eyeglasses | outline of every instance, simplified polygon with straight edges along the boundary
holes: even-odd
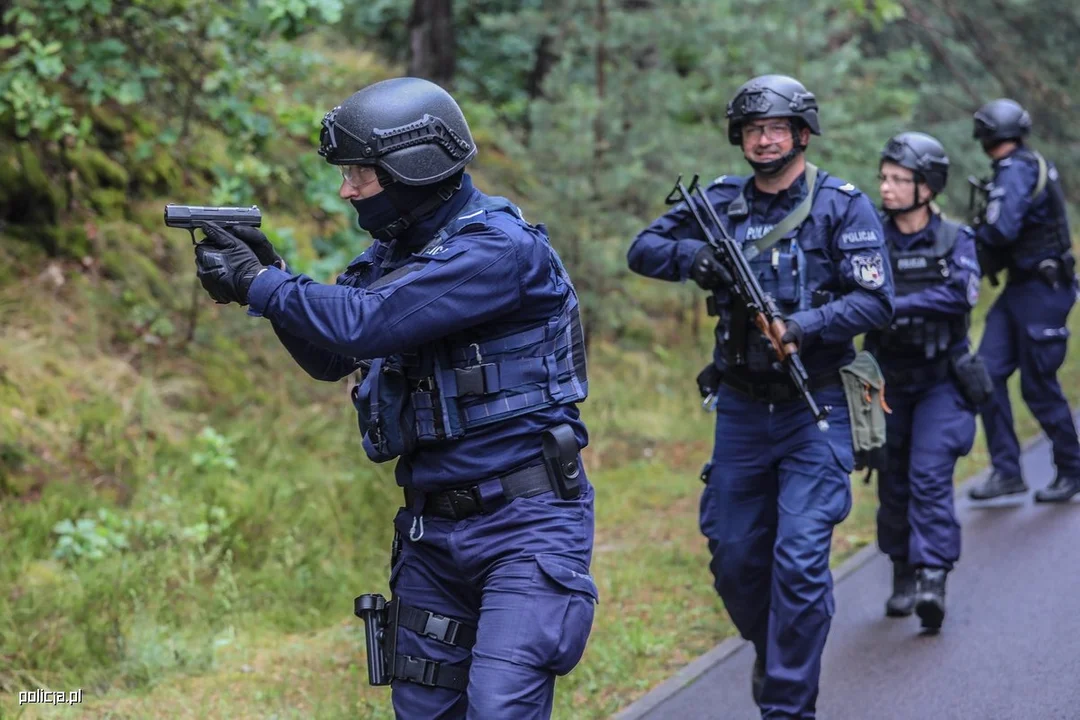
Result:
[[[880,173],[877,176],[879,184],[885,184],[887,183],[893,186],[902,186],[911,185],[915,183],[914,177],[903,177],[895,175],[887,175]]]
[[[354,189],[359,189],[375,181],[377,177],[374,167],[362,165],[342,165],[340,171],[344,182]]]
[[[792,138],[792,129],[790,123],[786,122],[777,122],[763,125],[747,125],[742,128],[742,136],[744,140],[755,142],[759,140],[763,135],[768,140],[776,142],[786,140]]]

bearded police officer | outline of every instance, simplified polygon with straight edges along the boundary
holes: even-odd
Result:
[[[700,524],[709,546],[716,588],[741,634],[756,646],[753,692],[764,718],[812,718],[815,714],[821,656],[834,609],[829,559],[832,530],[851,510],[849,475],[854,465],[850,422],[838,370],[855,356],[852,337],[887,323],[892,314],[892,281],[880,223],[872,203],[854,186],[808,164],[803,154],[812,135],[821,135],[816,98],[800,82],[787,76],[765,75],[743,84],[727,108],[729,142],[740,147],[753,170],[752,177],[721,177],[707,188],[706,196],[742,248],[763,289],[774,298],[787,319],[783,343],[797,343],[817,404],[831,406],[827,431],[820,430],[787,375],[774,368],[771,345],[745,314],[745,304],[733,301],[730,276],[704,241],[687,205],[681,204],[655,221],[634,240],[628,255],[630,269],[650,277],[673,281],[691,279],[711,293],[710,311],[718,316],[713,366],[717,420],[714,453],[702,476],[707,482],[701,501]]]
[[[1037,502],[1064,502],[1080,492],[1080,445],[1073,416],[1056,375],[1066,356],[1068,333],[1066,319],[1078,295],[1065,200],[1055,166],[1023,143],[1032,128],[1029,113],[1012,99],[998,99],[985,104],[974,116],[974,135],[992,161],[994,175],[989,185],[985,216],[976,229],[976,238],[986,259],[984,272],[989,275],[992,268],[1003,268],[1008,275],[1005,287],[989,312],[979,351],[996,386],[993,398],[981,412],[993,466],[991,477],[970,491],[971,498],[981,500],[1028,491],[1021,474],[1019,441],[1016,435],[1007,385],[1008,378],[1019,368],[1021,395],[1052,444],[1057,478],[1034,494]]]
[[[867,333],[865,347],[875,355],[884,371],[891,414],[887,416],[887,466],[879,475],[878,545],[893,561],[893,591],[886,604],[886,615],[900,618],[916,612],[927,629],[939,629],[945,614],[945,577],[960,556],[960,527],[956,518],[953,494],[953,474],[958,458],[970,452],[976,431],[974,408],[987,400],[993,389],[981,361],[969,352],[968,331],[971,309],[978,303],[980,275],[972,229],[942,217],[931,202],[945,188],[950,162],[939,140],[922,133],[905,131],[889,140],[881,154],[879,178],[886,241],[892,266],[896,292],[894,321],[886,328]]]
[[[397,458],[396,477],[407,499],[398,513],[390,582],[392,601],[377,608],[390,623],[368,664],[392,677],[392,701],[398,718],[549,718],[556,676],[569,672],[580,660],[591,628],[597,591],[589,572],[593,533],[593,493],[583,474],[577,450],[588,440],[576,405],[588,394],[583,339],[575,290],[542,225],[530,225],[509,201],[477,190],[464,170],[477,151],[459,105],[440,87],[419,78],[401,78],[374,83],[351,96],[324,117],[319,154],[342,170],[341,196],[356,208],[359,225],[376,239],[330,286],[281,270],[267,239],[255,230],[210,228],[197,250],[198,277],[215,300],[250,305],[250,314],[265,317],[298,364],[316,380],[336,381],[359,369],[364,379],[353,391],[365,451],[375,463]]]

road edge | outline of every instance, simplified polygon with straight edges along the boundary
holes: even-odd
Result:
[[[748,643],[737,635],[727,639],[681,668],[676,673],[612,716],[613,720],[640,720],[662,704],[676,695],[711,669],[721,664]],[[839,584],[879,554],[876,545],[872,543],[862,548],[833,570],[834,584]],[[955,493],[958,504],[970,485],[983,480],[989,475],[990,468],[986,467],[955,485]],[[1040,433],[1021,444],[1021,454],[1025,454],[1047,440],[1045,434]]]

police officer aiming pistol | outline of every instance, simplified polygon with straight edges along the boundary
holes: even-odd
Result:
[[[336,381],[358,371],[363,378],[352,391],[365,453],[375,463],[396,459],[395,475],[405,500],[396,517],[390,576],[391,601],[373,593],[357,598],[356,609],[367,628],[369,682],[390,685],[396,716],[408,720],[443,718],[549,718],[556,678],[578,664],[590,632],[598,592],[589,573],[593,536],[593,496],[578,455],[588,439],[576,405],[588,395],[583,336],[575,290],[542,225],[529,224],[514,204],[476,189],[465,169],[477,150],[460,107],[446,91],[423,79],[401,78],[371,84],[325,115],[319,154],[342,171],[341,198],[353,204],[360,224],[375,240],[330,286],[273,266],[277,255],[264,235],[251,227],[210,227],[196,251],[199,279],[215,300],[250,305],[249,314],[265,317],[297,364],[317,380]]]

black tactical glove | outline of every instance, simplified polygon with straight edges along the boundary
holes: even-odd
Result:
[[[733,283],[733,279],[727,270],[716,257],[715,252],[709,245],[704,245],[695,255],[690,270],[690,277],[698,286],[705,290],[715,290],[725,287],[730,287]]]
[[[786,329],[784,333],[780,338],[782,345],[786,345],[793,342],[800,351],[803,346],[804,331],[798,323],[792,320],[785,320]]]
[[[281,269],[285,269],[285,262],[276,251],[266,236],[259,229],[243,225],[231,226],[228,232],[238,238],[250,247],[263,266],[275,266]]]
[[[220,304],[235,302],[243,306],[248,304],[248,291],[254,279],[264,266],[251,248],[237,237],[215,224],[208,223],[205,229],[206,239],[195,247],[197,274],[200,282],[209,295]]]

